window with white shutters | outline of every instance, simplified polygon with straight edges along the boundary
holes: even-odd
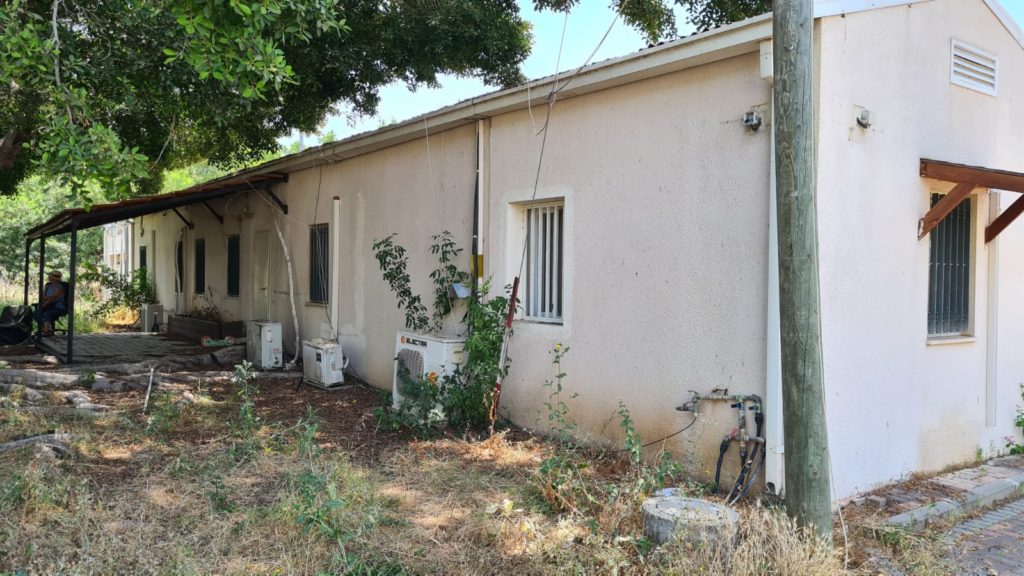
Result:
[[[531,205],[526,210],[526,234],[527,238],[525,267],[526,271],[523,303],[526,319],[554,323],[561,323],[563,311],[563,290],[564,202]]]

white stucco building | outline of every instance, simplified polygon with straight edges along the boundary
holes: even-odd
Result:
[[[122,274],[131,274],[133,267],[132,252],[131,223],[126,220],[102,225],[103,232],[102,236],[103,244],[102,261],[105,266]]]
[[[475,221],[485,276],[501,287],[518,275],[527,236],[523,311],[516,320],[501,412],[518,425],[535,427],[545,397],[543,383],[554,376],[549,352],[557,342],[572,348],[564,364],[570,409],[582,435],[616,443],[621,433],[614,413],[620,400],[628,406],[644,439],[656,439],[681,429],[693,416],[674,410],[694,392],[722,388],[766,397],[769,483],[779,488],[782,464],[773,198],[771,18],[765,15],[591,66],[560,82],[535,190],[551,78],[470,100],[412,120],[301,152],[185,192],[208,202],[135,219],[133,259],[146,259],[166,310],[186,311],[199,291],[232,319],[268,318],[281,321],[290,347],[292,329],[287,276],[274,222],[281,226],[294,262],[302,338],[325,334],[330,290],[313,280],[330,278],[329,270],[310,273],[317,240],[341,247],[321,260],[339,272],[338,329],[354,373],[373,385],[388,389],[392,382],[395,334],[405,322],[373,258],[371,243],[395,231],[409,253],[414,289],[430,300],[431,236],[449,229],[469,257]],[[840,499],[906,475],[998,452],[1010,434],[1024,373],[1024,307],[1015,296],[1024,290],[1024,223],[1011,225],[989,242],[985,232],[1024,187],[1024,60],[1022,32],[994,1],[978,0],[819,0],[815,30],[817,168],[822,324],[828,423],[836,494]],[[725,406],[703,411],[694,427],[668,441],[667,448],[705,474],[712,469],[720,440],[735,421]],[[968,198],[921,239],[919,223],[937,199],[959,186]],[[341,220],[332,223],[332,198],[341,198]]]

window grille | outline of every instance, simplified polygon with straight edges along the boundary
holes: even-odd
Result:
[[[179,240],[176,244],[176,257],[175,280],[175,293],[179,294],[183,293],[184,279],[184,256],[183,243]]]
[[[315,303],[326,303],[328,294],[329,250],[328,244],[329,238],[329,229],[327,224],[321,224],[310,227],[309,272],[309,301]]]
[[[206,283],[205,280],[205,239],[194,239],[194,294],[204,294]]]
[[[928,329],[929,336],[965,335],[970,331],[970,301],[973,198],[968,197],[938,224],[930,234]],[[932,194],[931,202],[933,206],[942,198],[942,194]]]
[[[237,297],[240,293],[240,239],[238,235],[232,235],[227,238],[227,296]]]
[[[562,322],[563,306],[563,265],[564,203],[532,206],[526,209],[527,226],[526,273],[526,287],[524,301],[525,316],[529,319],[541,321],[558,323]]]

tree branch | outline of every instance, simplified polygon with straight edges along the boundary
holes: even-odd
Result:
[[[52,6],[51,23],[52,32],[51,36],[51,40],[54,50],[54,69],[56,85],[59,90],[63,88],[61,79],[60,60],[60,40],[58,30],[58,16],[60,0],[53,0]],[[71,111],[70,104],[66,100],[65,105],[69,122],[74,124],[74,118]]]

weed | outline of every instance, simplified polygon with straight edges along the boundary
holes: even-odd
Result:
[[[95,383],[96,379],[96,375],[95,370],[87,369],[82,372],[79,380],[79,384],[87,388],[91,388]]]
[[[561,444],[568,447],[574,445],[573,434],[576,428],[576,423],[569,416],[569,410],[567,404],[562,400],[563,382],[566,375],[562,367],[563,358],[569,351],[569,347],[563,347],[560,343],[555,345],[551,353],[554,355],[553,363],[556,369],[554,380],[547,380],[544,385],[549,394],[544,404],[547,411],[547,422],[549,433]],[[570,399],[576,398],[579,394],[573,393]]]
[[[165,392],[159,392],[154,395],[151,407],[150,415],[145,429],[148,434],[160,436],[164,436],[170,432],[177,424],[181,417],[181,408],[175,403],[172,395]]]
[[[1024,444],[1020,444],[1013,436],[1005,436],[1006,447],[1011,455],[1024,454]],[[1024,431],[1024,407],[1017,405],[1016,414],[1014,421],[1015,426],[1023,431]],[[1024,384],[1021,384],[1020,387],[1022,400],[1024,400]]]
[[[236,507],[230,498],[222,479],[219,475],[214,475],[210,481],[210,487],[205,493],[210,502],[212,509],[215,514],[235,512]]]
[[[258,393],[258,389],[252,382],[256,376],[253,364],[244,360],[241,364],[236,365],[231,380],[238,403],[237,417],[230,423],[229,427],[232,435],[235,439],[229,450],[236,460],[242,460],[254,454],[262,448],[259,433],[263,427],[260,418],[256,415],[254,398]]]

